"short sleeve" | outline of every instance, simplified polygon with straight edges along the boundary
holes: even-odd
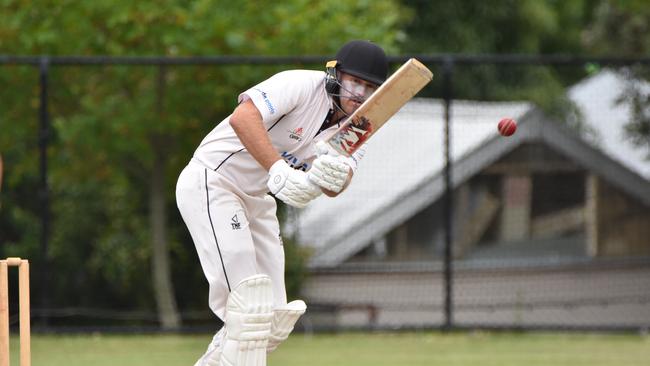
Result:
[[[238,102],[241,103],[247,100],[251,100],[260,112],[265,125],[271,125],[281,117],[289,113],[301,103],[308,99],[309,90],[312,85],[311,80],[304,78],[300,78],[297,73],[290,71],[286,71],[277,74],[266,80],[252,87],[239,95]]]

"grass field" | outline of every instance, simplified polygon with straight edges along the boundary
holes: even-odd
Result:
[[[414,366],[457,365],[506,366],[513,365],[540,366],[600,366],[604,365],[619,366],[650,366],[650,336],[634,335],[559,333],[505,333],[463,332],[448,334],[433,332],[413,333],[354,333],[315,335],[295,334],[269,357],[269,366],[393,366],[397,365]],[[70,336],[36,335],[32,336],[32,357],[34,366],[173,366],[192,365],[211,339],[210,335],[95,335]],[[18,340],[16,336],[12,340],[12,365],[18,366]]]

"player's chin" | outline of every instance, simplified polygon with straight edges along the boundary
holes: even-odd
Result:
[[[349,114],[351,114],[355,112],[362,104],[361,102],[355,101],[350,101],[349,104],[349,110],[350,108]]]

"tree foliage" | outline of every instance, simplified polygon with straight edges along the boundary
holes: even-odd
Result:
[[[501,53],[530,55],[545,54],[579,54],[584,51],[583,40],[584,29],[593,17],[593,7],[600,0],[574,0],[570,1],[534,0],[474,1],[470,0],[442,1],[402,0],[418,14],[405,28],[406,37],[403,43],[403,50],[414,53],[497,54]],[[577,108],[565,95],[565,88],[586,76],[588,72],[582,67],[555,67],[543,65],[512,65],[482,63],[456,66],[453,73],[453,97],[461,99],[490,100],[516,100],[533,101],[552,118],[567,125],[582,134],[588,134]],[[442,85],[439,81],[430,91],[433,96],[442,96]]]
[[[167,240],[172,260],[173,282],[197,284],[176,289],[180,309],[205,308],[205,285],[193,246],[174,205],[174,181],[201,138],[232,110],[239,92],[284,67],[322,67],[318,65],[286,65],[270,67],[230,66],[209,67],[79,66],[52,66],[50,103],[53,131],[49,153],[54,219],[49,257],[57,271],[57,280],[48,286],[53,305],[153,309],[155,287],[149,275],[153,241]],[[214,0],[138,2],[119,0],[108,2],[38,1],[3,0],[0,4],[0,53],[19,55],[79,55],[159,56],[332,54],[344,42],[353,38],[372,39],[394,52],[403,12],[395,1],[313,2],[304,0],[228,2]],[[6,189],[1,225],[4,254],[38,258],[38,157],[36,148],[38,125],[38,74],[34,68],[23,66],[0,66],[0,84],[12,86],[0,90],[0,149],[5,157]],[[162,200],[167,213],[152,218],[152,203]],[[151,231],[154,222],[164,222],[163,233]]]
[[[404,4],[412,7],[417,15],[406,27],[407,40],[403,51],[412,52],[460,53],[526,53],[530,54],[545,53],[576,53],[580,48],[582,26],[589,17],[589,9],[595,1],[583,0],[568,1],[538,0],[474,1],[470,0],[445,1],[403,0]]]
[[[617,55],[633,57],[647,57],[650,53],[650,8],[646,1],[638,0],[603,0],[596,9],[594,19],[586,31],[585,42],[590,51],[596,54]],[[618,101],[628,103],[631,110],[631,120],[625,125],[626,135],[635,146],[645,150],[650,161],[650,83],[650,68],[646,65],[635,65],[626,69],[624,73],[629,80]]]
[[[170,253],[172,281],[179,284],[173,291],[180,310],[205,309],[206,285],[191,240],[175,208],[173,183],[202,137],[233,110],[238,92],[282,69],[297,67],[322,69],[322,65],[230,66],[52,66],[50,76],[49,109],[53,124],[48,152],[54,221],[49,256],[57,274],[50,284],[33,281],[34,294],[47,285],[52,307],[88,307],[155,311],[157,291],[150,270],[155,247]],[[334,53],[346,40],[362,38],[378,41],[391,54],[472,53],[572,53],[647,55],[650,45],[647,33],[650,15],[644,0],[559,0],[447,1],[404,0],[312,1],[303,0],[230,2],[214,0],[182,1],[178,0],[144,1],[0,0],[0,54],[27,55],[192,56],[235,55],[325,55]],[[35,66],[0,65],[0,151],[5,162],[0,217],[0,254],[39,258],[39,207],[38,138],[39,74]],[[562,97],[566,87],[588,74],[586,69],[539,66],[517,67],[488,64],[456,67],[453,74],[454,98],[493,100],[532,100],[561,117],[574,112]],[[286,240],[289,297],[295,297],[304,274],[305,254]],[[647,118],[637,118],[628,128],[640,146],[650,146]],[[647,114],[647,94],[638,94],[637,115]],[[440,96],[440,78],[435,78],[428,95]]]

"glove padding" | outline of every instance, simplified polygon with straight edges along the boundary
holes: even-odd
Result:
[[[269,178],[267,184],[270,191],[276,197],[291,206],[298,208],[303,208],[312,200],[322,194],[321,188],[311,183],[305,172],[293,169],[283,160],[279,160],[271,166],[269,173]]]
[[[346,160],[343,156],[333,156],[325,143],[321,141],[316,144],[316,147],[318,156],[314,161],[311,168],[307,174],[310,181],[316,185],[323,188],[337,193],[342,190],[347,180],[349,174],[352,169]]]

